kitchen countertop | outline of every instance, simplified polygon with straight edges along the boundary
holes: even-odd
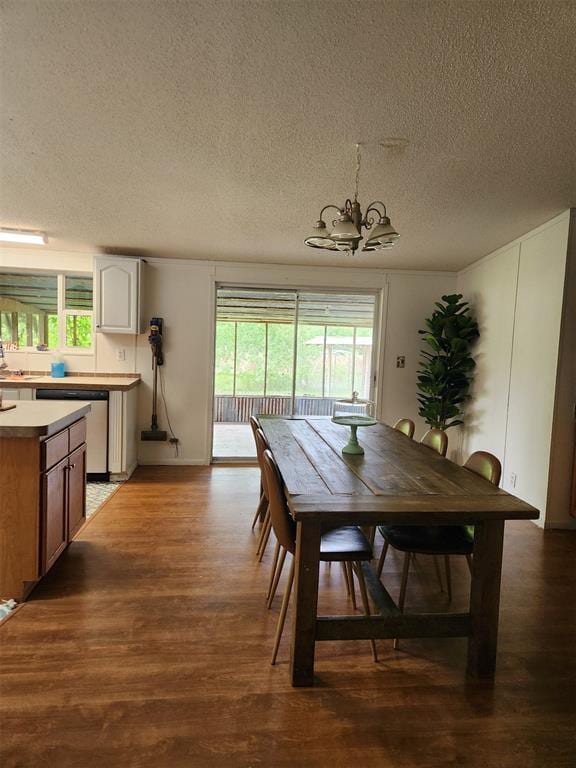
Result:
[[[54,378],[48,375],[43,376],[25,375],[21,377],[16,377],[5,379],[0,379],[0,387],[12,389],[16,388],[39,389],[37,388],[50,389],[108,390],[118,390],[125,391],[137,386],[140,381],[140,376],[66,376],[62,378]]]
[[[15,405],[15,408],[0,413],[0,438],[22,438],[45,437],[52,435],[76,421],[88,413],[90,409],[90,404],[80,404],[67,401],[10,401],[4,400],[3,405]]]

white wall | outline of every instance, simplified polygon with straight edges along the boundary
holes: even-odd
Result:
[[[207,463],[210,457],[209,424],[211,404],[214,309],[213,270],[212,266],[186,261],[147,262],[146,275],[146,316],[158,316],[164,319],[164,350],[165,364],[161,369],[171,426],[180,441],[179,456],[175,457],[175,447],[167,443],[141,442],[139,448],[139,463]],[[150,429],[152,385],[151,353],[146,334],[138,337],[136,369],[142,376],[142,383],[139,387],[139,420],[141,429]],[[159,403],[159,420],[162,428],[167,429],[164,407]]]
[[[461,272],[458,277],[458,288],[472,304],[479,321],[481,336],[476,350],[477,364],[476,378],[463,432],[463,454],[482,449],[492,451],[501,459],[503,466],[502,487],[541,509],[540,525],[552,525],[552,517],[547,505],[550,456],[569,223],[569,211]]]
[[[181,442],[178,458],[172,445],[164,443],[139,443],[139,463],[205,463],[210,460],[215,294],[216,283],[264,286],[337,288],[379,291],[381,315],[377,330],[385,342],[377,367],[379,416],[390,423],[403,416],[418,420],[415,381],[420,341],[417,332],[441,294],[454,291],[456,279],[455,273],[393,272],[378,270],[283,266],[152,259],[146,262],[145,316],[162,316],[165,323],[165,365],[163,370],[165,391],[171,423]],[[94,353],[66,356],[68,370],[138,373],[143,376],[139,388],[139,429],[149,429],[151,402],[151,356],[146,334],[139,337],[97,334]],[[0,267],[63,270],[77,272],[91,272],[93,254],[74,254],[31,249],[5,248],[0,251]],[[27,370],[49,370],[50,355],[20,352],[8,356],[9,365]],[[405,355],[406,369],[396,369],[396,355]],[[163,408],[159,405],[161,427],[167,427]],[[116,354],[119,349],[125,352],[125,362],[117,361]]]
[[[417,331],[425,327],[424,320],[435,309],[434,304],[444,294],[454,293],[456,288],[456,276],[451,274],[390,273],[388,277],[388,297],[384,328],[385,337],[383,369],[380,397],[381,405],[380,418],[387,423],[393,424],[397,419],[405,417],[412,418],[416,424],[415,438],[419,439],[428,427],[418,415],[416,379],[420,360],[421,343]],[[448,434],[450,444],[457,443],[457,433],[451,429]],[[397,359],[400,355],[405,357],[405,368],[397,368]]]

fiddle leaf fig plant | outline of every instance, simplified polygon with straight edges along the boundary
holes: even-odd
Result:
[[[463,423],[463,403],[469,398],[468,391],[472,382],[475,363],[470,351],[472,345],[479,335],[478,324],[470,314],[469,302],[462,301],[463,294],[442,295],[442,302],[434,302],[437,308],[425,322],[427,329],[418,331],[428,348],[422,350],[421,366],[417,378],[419,414],[431,428],[445,429]]]

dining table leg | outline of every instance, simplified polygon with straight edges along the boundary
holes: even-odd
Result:
[[[291,680],[293,686],[312,686],[314,679],[314,663],[317,613],[321,527],[320,520],[314,519],[297,523],[295,562],[295,584],[292,646],[291,651]]]
[[[470,601],[470,616],[471,624],[468,647],[467,673],[470,677],[491,679],[494,675],[496,662],[500,593],[504,529],[504,520],[485,521],[475,526]]]

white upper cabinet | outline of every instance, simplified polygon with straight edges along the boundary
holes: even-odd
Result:
[[[141,315],[143,263],[141,259],[123,257],[119,256],[96,256],[94,260],[94,290],[95,328],[96,332],[110,333],[137,334],[141,332]]]

